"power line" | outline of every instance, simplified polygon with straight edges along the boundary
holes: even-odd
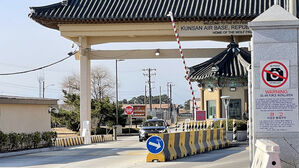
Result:
[[[76,54],[77,51],[73,51],[75,52],[69,52],[67,57],[64,58],[60,60],[50,64],[37,68],[29,70],[16,72],[8,73],[4,73],[0,74],[1,76],[8,75],[14,75],[27,73],[32,72],[46,68],[47,68],[63,61],[69,58],[75,54]]]

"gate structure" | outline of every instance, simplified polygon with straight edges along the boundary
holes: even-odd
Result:
[[[275,48],[265,55],[273,55],[274,51],[285,52],[282,56],[288,54],[290,59],[288,66],[291,72],[290,77],[289,86],[294,87],[295,91],[290,91],[295,95],[298,91],[298,75],[295,71],[294,63],[297,63],[297,57],[298,50],[281,50],[287,48],[291,45],[278,45],[296,37],[297,37],[297,27],[293,24],[298,21],[291,20],[290,24],[281,26],[272,19],[275,26],[281,30],[286,30],[288,36],[283,36],[279,37],[275,36],[277,32],[273,31],[274,38],[270,37],[271,31],[260,34],[262,28],[270,27],[259,22],[252,22],[250,30],[247,24],[276,3],[293,14],[295,19],[298,18],[299,8],[296,0],[237,0],[233,1],[225,0],[142,0],[64,0],[58,3],[40,7],[31,7],[31,12],[29,17],[44,26],[60,31],[62,36],[76,43],[80,47],[79,51],[80,67],[80,113],[81,129],[83,121],[91,121],[90,70],[90,61],[98,59],[122,59],[179,58],[179,52],[176,50],[160,50],[160,56],[155,56],[156,49],[150,50],[113,51],[97,50],[91,50],[91,45],[101,44],[111,42],[143,42],[176,41],[170,20],[167,14],[172,12],[177,25],[181,41],[210,40],[227,42],[231,41],[231,35],[235,36],[235,42],[240,42],[249,41],[252,35],[251,28],[256,34],[253,39],[254,56],[253,77],[253,94],[257,96],[258,83],[259,65],[265,65],[257,62],[263,55],[257,53],[263,53],[256,45],[263,39],[267,39],[277,44]],[[222,49],[206,49],[184,49],[184,55],[188,58],[207,58],[218,54]],[[283,77],[280,71],[274,72],[275,68],[270,75],[275,79],[280,78],[277,74]],[[259,133],[254,130],[252,136],[259,136]],[[253,102],[254,115],[251,116],[255,119],[255,102]],[[292,143],[291,139],[286,138],[286,142]],[[298,48],[292,41],[291,46]],[[289,137],[294,134],[285,133]],[[286,63],[282,59],[281,63]],[[270,137],[275,134],[269,134]]]

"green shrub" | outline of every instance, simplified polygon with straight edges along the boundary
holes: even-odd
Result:
[[[237,130],[242,131],[247,130],[247,121],[241,120],[236,120]],[[228,130],[231,131],[233,130],[233,119],[229,119],[228,122]],[[214,128],[220,128],[220,120],[216,121],[214,123]],[[224,128],[226,128],[225,120],[222,120]],[[210,127],[211,126],[207,127],[210,128]]]
[[[56,132],[43,132],[42,135],[42,139],[45,143],[46,141],[46,146],[50,147],[51,145],[52,147],[53,141],[55,141],[57,133],[56,135]]]
[[[3,148],[7,145],[8,141],[8,135],[3,133],[4,132],[0,131],[0,151],[1,151],[5,150]]]
[[[17,149],[19,146],[21,138],[19,134],[15,133],[9,133],[8,136],[11,149]]]
[[[32,140],[34,148],[37,148],[39,143],[41,142],[41,134],[39,132],[35,132],[34,134],[33,132]]]
[[[13,151],[15,150],[30,149],[33,147],[36,148],[41,146],[43,147],[47,147],[52,146],[53,142],[56,140],[57,134],[56,132],[43,132],[42,134],[38,132],[28,134],[24,133],[19,134],[15,133],[4,134],[4,133],[0,131],[0,152]]]

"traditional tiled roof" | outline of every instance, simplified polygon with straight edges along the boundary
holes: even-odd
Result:
[[[167,14],[172,11],[177,22],[178,21],[189,21],[212,20],[220,20],[218,19],[227,20],[251,20],[266,10],[273,5],[275,0],[62,0],[62,2],[42,7],[31,7],[31,13],[28,15],[34,20],[41,24],[51,28],[58,29],[58,24],[63,23],[108,23],[131,22],[162,22],[169,21]],[[279,0],[279,2],[283,8],[288,0]],[[298,2],[297,12],[299,15],[299,4]]]
[[[209,78],[226,77],[224,78],[231,77],[239,77],[243,78],[247,77],[247,67],[250,66],[251,60],[250,54],[238,47],[239,46],[235,43],[233,42],[228,45],[227,49],[222,52],[216,56],[207,61],[189,68],[190,71],[189,76],[192,81],[198,81],[203,80]]]

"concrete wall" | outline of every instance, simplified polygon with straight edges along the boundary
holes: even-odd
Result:
[[[0,130],[5,133],[15,132],[18,133],[31,133],[37,131],[42,132],[49,131],[51,130],[50,119],[50,113],[48,113],[48,106],[50,105],[41,105],[21,104],[0,104]]]

